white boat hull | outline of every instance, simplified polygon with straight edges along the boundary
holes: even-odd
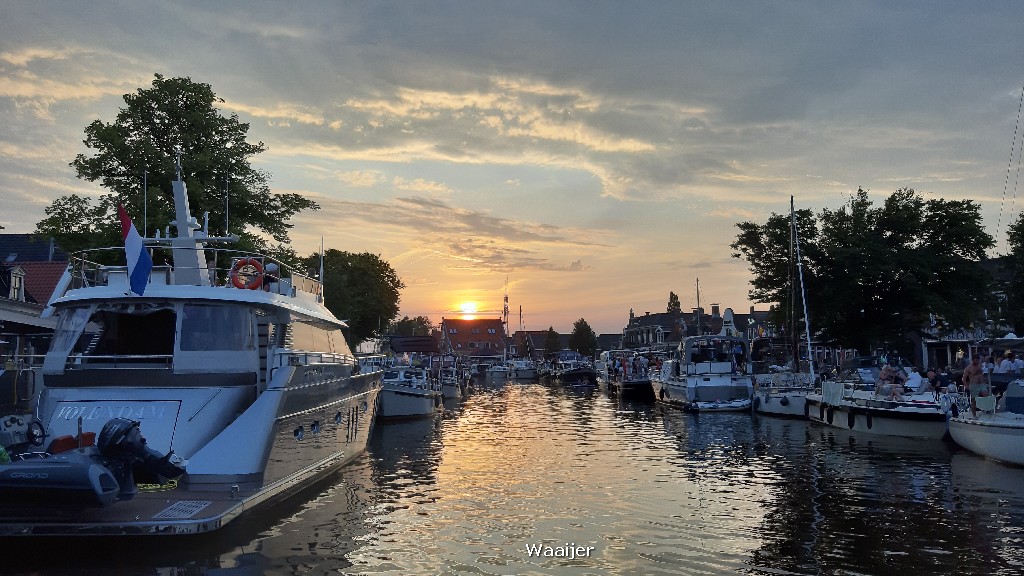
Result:
[[[432,414],[441,404],[441,394],[434,390],[424,389],[416,389],[404,387],[393,387],[386,384],[381,391],[381,400],[378,416],[388,418],[422,416]]]
[[[807,418],[806,396],[814,391],[809,389],[799,389],[779,390],[762,388],[755,391],[752,400],[754,411],[759,414],[778,417],[801,418]]]
[[[807,394],[806,399],[808,416],[812,421],[838,428],[869,434],[907,437],[938,440],[944,437],[947,431],[947,416],[937,403],[892,402],[877,400],[860,403],[847,399],[834,404],[823,402],[821,394]]]
[[[998,413],[994,414],[980,414],[976,419],[967,414],[949,420],[949,432],[953,440],[959,445],[979,455],[1002,462],[1024,466],[1024,415],[1012,413]]]

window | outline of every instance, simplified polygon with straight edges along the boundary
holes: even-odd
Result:
[[[25,275],[23,270],[19,267],[11,272],[10,279],[10,288],[9,299],[20,301],[25,301],[24,284],[24,279]]]
[[[479,328],[472,328],[471,331],[471,333],[476,334],[480,333],[480,332]]]
[[[488,331],[489,334],[496,334],[496,329],[494,328],[489,328]]]
[[[220,306],[184,304],[183,309],[180,350],[187,351],[232,350],[249,350],[253,348],[253,331],[250,310],[236,306]]]
[[[457,334],[457,329],[455,328],[449,328],[449,334]]]
[[[468,343],[468,348],[472,349],[477,348],[477,343],[473,342],[469,342],[471,343]]]

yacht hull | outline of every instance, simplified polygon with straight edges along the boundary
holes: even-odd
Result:
[[[335,378],[323,377],[319,382],[308,381],[303,370],[291,370],[285,386],[268,389],[187,464],[185,476],[166,484],[141,484],[135,497],[101,508],[82,508],[34,503],[30,506],[8,500],[0,503],[0,536],[108,536],[197,534],[219,530],[245,512],[288,496],[352,460],[365,450],[375,414],[380,386],[380,372]],[[255,458],[257,470],[235,467],[239,454],[252,453],[254,448],[262,448]],[[91,397],[100,398],[116,395],[116,391],[93,389]],[[168,397],[171,392],[149,390],[152,395]],[[55,415],[49,419],[56,429],[60,427]],[[318,370],[318,375],[330,374],[330,370]],[[267,418],[267,409],[277,409]],[[202,453],[208,447],[215,453]]]

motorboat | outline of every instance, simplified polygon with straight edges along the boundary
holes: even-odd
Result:
[[[277,500],[339,468],[363,452],[376,415],[382,372],[361,369],[343,334],[346,325],[325,307],[321,282],[297,272],[267,256],[211,247],[234,238],[210,238],[190,214],[185,183],[179,178],[173,182],[177,236],[142,240],[123,208],[119,209],[127,246],[74,254],[44,314],[55,316],[57,329],[39,372],[41,386],[30,413],[0,416],[0,465],[0,536],[89,536],[193,534],[216,531],[250,510]],[[126,259],[128,266],[101,264]]]
[[[538,369],[534,361],[526,358],[516,358],[507,361],[508,373],[508,379],[515,381],[523,381],[530,382],[537,381],[539,377]]]
[[[552,380],[563,385],[579,387],[590,387],[597,386],[597,372],[589,361],[581,354],[573,350],[561,350],[557,355],[552,364],[550,376]]]
[[[723,315],[724,320],[721,332],[716,335],[698,335],[685,337],[680,343],[674,357],[663,362],[661,374],[652,381],[656,400],[694,412],[742,411],[751,409],[752,379],[745,371],[748,352],[746,338],[737,333],[733,325],[732,309],[726,309]]]
[[[440,383],[429,378],[425,368],[410,366],[393,366],[385,370],[383,377],[383,384],[380,401],[379,416],[383,418],[410,417],[432,415],[442,404],[443,400]]]
[[[922,391],[901,389],[897,395],[886,393],[880,381],[880,373],[883,361],[876,357],[857,357],[847,361],[837,378],[822,382],[821,392],[806,394],[805,414],[813,421],[827,425],[863,433],[931,439],[942,439],[946,433],[948,415],[952,406],[960,399],[956,391]]]
[[[1001,399],[997,403],[997,396],[993,395],[975,398],[976,406],[975,415],[971,413],[969,406],[958,407],[956,416],[949,418],[949,432],[952,439],[961,446],[981,456],[1011,464],[1024,465],[1024,380],[1017,379],[1008,383],[1006,390]]]

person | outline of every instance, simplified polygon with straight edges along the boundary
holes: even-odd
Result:
[[[923,382],[923,378],[916,367],[911,367],[907,378],[903,385],[909,388],[916,392]]]
[[[970,394],[972,416],[976,417],[977,411],[975,398],[979,396],[989,396],[988,387],[985,381],[985,375],[981,365],[981,354],[975,353],[972,357],[971,363],[965,369],[962,378],[962,382],[967,390]]]
[[[1010,356],[1013,352],[1006,351],[1003,356],[996,365],[992,373],[997,374],[1004,374],[1012,371],[1013,367],[1013,362]]]
[[[994,372],[996,366],[993,359],[993,355],[988,355],[983,363],[983,370],[986,374],[990,374]]]
[[[278,292],[278,284],[280,277],[279,266],[275,263],[271,262],[266,265],[264,272],[264,279],[263,286],[265,290],[272,292]]]
[[[1024,360],[1020,357],[1015,357],[1013,361],[1013,365],[1014,373],[1018,376],[1024,375]]]
[[[934,394],[937,399],[941,386],[942,388],[942,383],[941,379],[935,370],[931,368],[929,368],[926,373],[926,377],[922,382],[916,393],[925,393],[930,392]]]
[[[902,388],[903,378],[899,375],[897,371],[887,364],[884,364],[879,374],[879,381],[881,385],[878,390],[878,394],[889,400],[902,399]]]

